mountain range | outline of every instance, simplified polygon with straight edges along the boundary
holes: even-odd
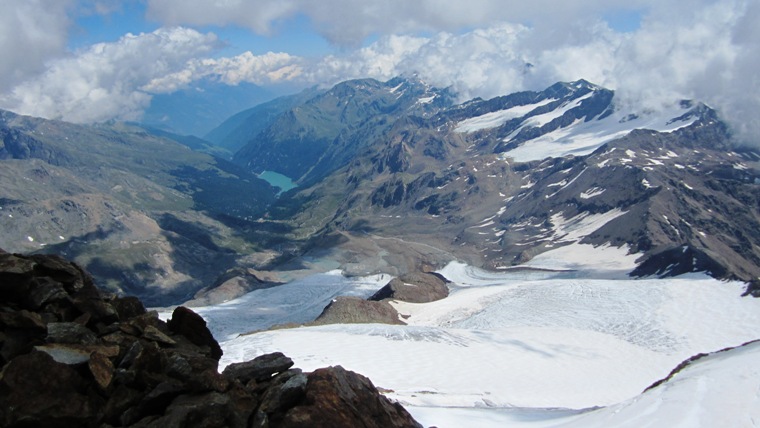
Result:
[[[676,100],[657,109],[636,109],[618,98],[615,92],[583,80],[557,83],[543,90],[461,102],[451,90],[436,88],[412,76],[386,81],[359,79],[272,100],[235,114],[200,138],[146,123],[69,124],[0,111],[0,249],[5,303],[0,309],[0,362],[3,366],[0,418],[9,426],[110,423],[118,426],[193,425],[201,418],[208,426],[352,426],[356,425],[425,426],[746,426],[757,418],[757,332],[760,285],[760,151],[736,145],[721,113],[696,100]]]
[[[299,236],[320,236],[327,241],[362,241],[369,235],[432,245],[450,256],[493,269],[505,269],[547,252],[569,252],[577,246],[620,249],[639,256],[633,276],[665,276],[703,270],[717,277],[750,281],[760,276],[758,165],[760,156],[756,150],[734,147],[729,130],[716,111],[698,102],[682,100],[659,111],[629,111],[617,106],[614,92],[583,81],[556,84],[544,90],[455,104],[452,95],[412,79],[398,79],[383,83],[363,80],[343,83],[282,115],[235,154],[234,161],[255,171],[272,170],[294,179],[301,187],[282,196],[269,211],[272,218],[288,222]]]
[[[626,109],[612,91],[583,81],[557,83],[541,91],[524,91],[487,100],[458,101],[450,90],[435,88],[412,76],[382,82],[364,78],[273,100],[237,114],[206,134],[206,141],[132,124],[76,125],[1,112],[0,123],[3,195],[1,249],[23,252],[60,252],[88,268],[107,289],[140,295],[150,305],[164,305],[202,297],[215,289],[221,300],[312,272],[339,266],[348,274],[389,273],[394,275],[440,267],[454,259],[500,271],[522,263],[545,269],[542,259],[563,260],[563,271],[578,270],[573,257],[601,258],[619,252],[637,256],[628,273],[634,276],[669,276],[698,271],[751,283],[760,276],[760,153],[733,145],[728,127],[715,110],[696,101],[678,100],[658,111]],[[291,180],[297,187],[285,192],[257,177],[266,171]]]

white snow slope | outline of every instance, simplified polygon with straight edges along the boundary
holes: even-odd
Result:
[[[677,104],[661,110],[647,112],[637,115],[622,111],[618,111],[602,119],[595,118],[588,121],[580,119],[566,127],[559,128],[536,138],[524,142],[518,147],[503,154],[517,162],[525,162],[544,159],[548,157],[561,157],[570,155],[581,156],[591,153],[599,147],[608,142],[626,135],[635,129],[647,129],[663,132],[671,132],[694,123],[697,117],[691,117],[680,120],[674,120],[685,114],[689,109]],[[526,119],[522,126],[505,139],[506,143],[512,140],[523,128],[537,127],[549,122],[544,118],[537,116]]]
[[[268,290],[268,299],[247,297],[223,305],[223,310],[207,308],[199,310],[222,341],[224,353],[220,366],[276,351],[287,354],[305,371],[336,364],[368,376],[376,385],[393,391],[386,395],[401,402],[423,425],[440,427],[559,426],[583,427],[642,426],[749,426],[757,415],[760,374],[750,361],[760,353],[757,345],[702,360],[667,383],[642,395],[643,390],[692,355],[738,345],[760,337],[760,300],[740,297],[745,284],[719,281],[700,275],[645,280],[551,277],[515,272],[487,272],[454,262],[440,272],[453,281],[449,298],[427,304],[393,303],[409,325],[336,325],[268,331],[233,338],[233,331],[242,332],[258,329],[267,324],[261,320],[268,307],[282,320],[285,311],[296,321],[315,316],[336,290],[364,296],[372,284],[381,285],[379,277],[361,281],[337,276]],[[249,310],[253,315],[253,326],[244,318]],[[307,300],[318,295],[319,304]]]

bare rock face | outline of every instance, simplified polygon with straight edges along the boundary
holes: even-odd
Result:
[[[449,292],[446,282],[443,278],[438,275],[431,273],[407,273],[406,274],[392,280],[367,300],[378,301],[389,299],[399,300],[412,303],[426,303],[442,299],[448,296]]]
[[[407,412],[400,405],[391,403],[387,398],[377,395],[377,390],[368,378],[345,370],[340,366],[319,369],[309,375],[304,398],[302,404],[288,411],[285,415],[281,426],[291,428],[301,427],[305,428],[354,427],[378,428],[395,426],[422,427],[409,417]]]
[[[322,426],[411,427],[419,426],[403,408],[380,395],[366,378],[338,367],[319,370],[308,375],[292,367],[293,361],[279,353],[260,356],[251,361],[228,366],[222,375],[217,371],[221,350],[201,317],[184,307],[177,308],[167,324],[135,299],[102,296],[86,273],[75,265],[55,256],[25,256],[6,253],[0,250],[0,426],[13,428],[45,426],[56,427],[238,427]]]
[[[171,318],[168,323],[169,329],[185,336],[196,345],[201,346],[208,346],[211,351],[211,355],[218,360],[222,355],[222,350],[206,326],[205,320],[191,310],[184,307],[177,307],[173,313]]]
[[[396,324],[405,324],[399,318],[398,312],[388,302],[370,301],[355,297],[342,296],[335,299],[325,307],[323,311],[311,325],[320,325],[342,323],[373,323]]]
[[[259,382],[271,379],[274,375],[285,371],[294,365],[293,361],[280,352],[268,354],[257,357],[250,361],[246,362],[229,364],[224,370],[222,375],[231,380],[237,380],[244,384],[253,380]]]

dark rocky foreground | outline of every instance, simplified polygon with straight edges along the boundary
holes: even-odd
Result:
[[[0,425],[8,427],[215,427],[420,427],[404,409],[382,396],[367,378],[339,367],[323,368],[308,374],[292,367],[293,361],[279,353],[260,356],[251,361],[230,365],[220,375],[217,364],[222,352],[200,316],[183,307],[177,308],[169,322],[160,321],[155,312],[148,312],[137,298],[105,296],[98,291],[89,275],[77,266],[59,257],[42,255],[26,256],[5,253],[0,250]]]

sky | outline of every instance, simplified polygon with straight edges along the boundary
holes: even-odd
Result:
[[[58,0],[0,0],[0,108],[30,115],[84,123],[112,120],[138,120],[154,95],[169,93],[209,80],[233,86],[245,81],[281,92],[316,85],[327,86],[346,79],[369,77],[384,80],[400,75],[416,75],[431,85],[453,88],[462,100],[476,97],[489,98],[521,90],[540,90],[555,82],[584,79],[616,91],[618,103],[652,110],[681,99],[696,99],[718,109],[729,122],[737,138],[750,143],[760,141],[760,28],[760,0],[462,0]]]

